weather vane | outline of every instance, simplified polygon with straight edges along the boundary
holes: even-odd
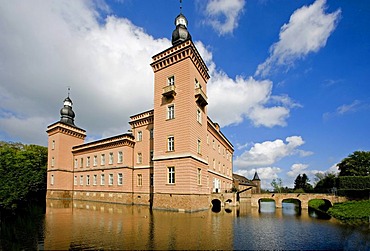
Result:
[[[68,98],[70,95],[70,86],[66,86],[68,87]]]
[[[182,0],[180,0],[180,13],[182,13]]]

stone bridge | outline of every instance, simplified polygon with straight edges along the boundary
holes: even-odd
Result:
[[[317,199],[321,199],[329,201],[331,204],[336,203],[343,202],[347,201],[346,197],[324,194],[299,193],[267,193],[265,194],[252,194],[251,199],[251,206],[254,207],[259,207],[260,198],[261,199],[271,199],[275,201],[275,205],[277,208],[281,208],[283,200],[290,199],[300,200],[300,205],[302,209],[308,209],[308,203],[310,200]]]
[[[230,206],[236,206],[238,202],[237,201],[237,197],[236,193],[212,193],[210,197],[210,201],[212,206],[214,200],[219,200],[221,203],[220,207],[221,206],[229,205]]]

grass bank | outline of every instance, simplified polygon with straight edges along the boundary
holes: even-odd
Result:
[[[360,201],[350,201],[342,203],[337,203],[332,206],[327,212],[328,214],[341,221],[345,223],[357,225],[360,224],[368,224],[370,220],[370,200],[364,200]]]

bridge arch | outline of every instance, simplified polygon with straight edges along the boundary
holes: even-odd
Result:
[[[217,213],[221,211],[222,204],[221,200],[217,199],[213,199],[211,202],[212,206],[212,211]]]

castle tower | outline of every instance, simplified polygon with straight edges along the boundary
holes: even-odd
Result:
[[[206,188],[207,164],[206,157],[203,153],[202,146],[206,142],[207,128],[207,101],[206,90],[209,77],[207,68],[204,62],[191,39],[191,34],[187,31],[188,21],[182,13],[175,18],[175,29],[172,34],[172,47],[167,49],[152,57],[153,61],[151,65],[154,72],[154,165],[154,201],[153,208],[176,209],[180,208],[186,211],[191,211],[208,208],[209,204],[207,197],[210,191]]]
[[[261,193],[261,181],[258,175],[257,171],[256,171],[253,178],[252,182],[257,186],[253,188],[252,192],[255,193]]]
[[[73,174],[74,166],[79,163],[74,163],[72,151],[72,147],[83,143],[86,136],[85,130],[78,128],[74,123],[75,114],[72,109],[73,102],[68,96],[64,101],[64,105],[60,112],[61,117],[60,121],[50,125],[47,127],[48,139],[48,153],[47,182],[47,198],[72,198],[73,184]]]

